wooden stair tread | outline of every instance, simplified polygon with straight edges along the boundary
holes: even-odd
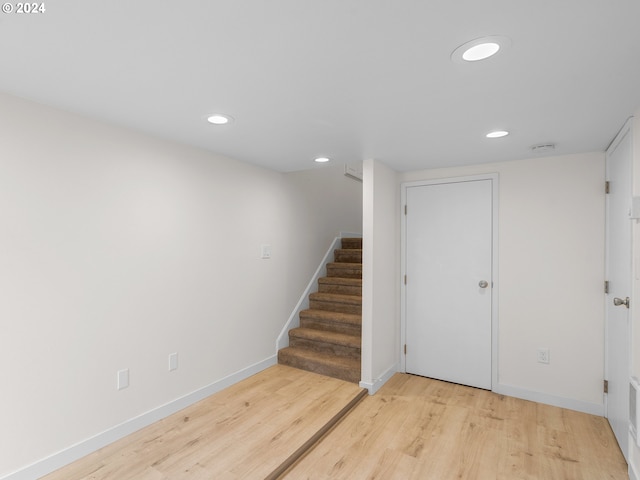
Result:
[[[331,262],[327,263],[328,268],[329,267],[339,268],[346,269],[362,268],[362,263],[358,263],[338,262]]]
[[[312,328],[306,328],[300,327],[290,330],[290,335],[299,338],[316,341],[357,348],[361,348],[361,337],[357,335],[353,335],[349,334],[323,330]]]
[[[344,369],[353,370],[360,370],[361,362],[360,360],[352,357],[338,356],[301,348],[291,347],[287,347],[278,351],[285,357],[295,357],[306,360]]]
[[[332,277],[341,277],[362,278],[362,263],[353,263],[335,262],[327,263],[327,276]]]
[[[351,277],[329,276],[318,279],[318,291],[324,293],[333,293],[349,295],[362,295],[362,278],[353,278]]]
[[[360,237],[343,237],[341,240],[341,247],[344,249],[362,249],[362,238]]]
[[[309,298],[312,300],[348,304],[353,305],[362,305],[362,297],[357,295],[351,295],[334,293],[330,293],[314,292],[309,295]]]
[[[362,278],[331,277],[322,277],[318,279],[318,283],[321,284],[342,285],[347,286],[355,286],[362,287]]]
[[[362,249],[351,248],[349,249],[340,248],[334,250],[334,262],[345,263],[362,263]]]
[[[357,325],[361,325],[362,321],[362,316],[358,314],[345,313],[314,309],[308,309],[300,312],[300,318],[306,318],[329,321]]]

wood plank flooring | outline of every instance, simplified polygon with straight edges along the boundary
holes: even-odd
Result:
[[[603,418],[499,395],[485,391],[405,374],[397,374],[375,395],[366,397],[311,450],[280,477],[289,480],[309,479],[488,480],[611,480],[628,479],[626,465],[607,423]],[[268,369],[50,475],[44,480],[87,480],[276,479],[271,473],[353,399],[362,391],[354,384],[279,365]]]
[[[283,477],[287,480],[312,479],[397,479],[444,480],[457,479],[480,480],[581,480],[628,479],[627,466],[617,445],[607,421],[603,418],[499,395],[486,391],[405,374],[396,374],[376,395],[368,397],[310,452]]]
[[[264,479],[348,404],[364,391],[355,384],[284,366],[279,365],[270,368],[96,452],[43,478],[47,480],[101,480]]]

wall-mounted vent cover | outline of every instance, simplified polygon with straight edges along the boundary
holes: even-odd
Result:
[[[553,151],[555,148],[555,144],[551,143],[548,143],[544,144],[540,144],[532,146],[531,149],[533,153],[541,153]]]
[[[363,180],[363,169],[362,162],[358,163],[348,164],[344,166],[344,175],[360,182],[364,181]]]
[[[640,443],[638,435],[638,431],[639,427],[638,422],[638,414],[640,410],[640,404],[638,403],[640,400],[640,384],[637,378],[632,377],[630,381],[629,394],[629,429],[632,437],[637,445],[640,447]]]

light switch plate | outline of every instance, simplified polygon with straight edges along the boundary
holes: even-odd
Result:
[[[127,388],[129,385],[129,369],[122,369],[124,370],[119,370],[117,373],[117,389],[120,390]]]
[[[178,366],[178,353],[173,353],[169,355],[169,371],[172,371],[177,370]]]

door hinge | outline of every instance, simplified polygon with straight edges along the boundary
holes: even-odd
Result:
[[[407,352],[407,346],[408,345],[404,344],[404,353],[406,356]]]
[[[404,275],[404,284],[407,285],[407,275]]]
[[[610,192],[610,181],[606,181],[605,184],[605,194],[609,194]]]
[[[404,209],[404,213],[406,217],[407,214],[407,205],[405,204]]]
[[[604,292],[605,294],[609,294],[609,281],[605,281],[604,284]]]
[[[604,393],[607,394],[609,389],[608,380],[604,380],[603,389]]]

